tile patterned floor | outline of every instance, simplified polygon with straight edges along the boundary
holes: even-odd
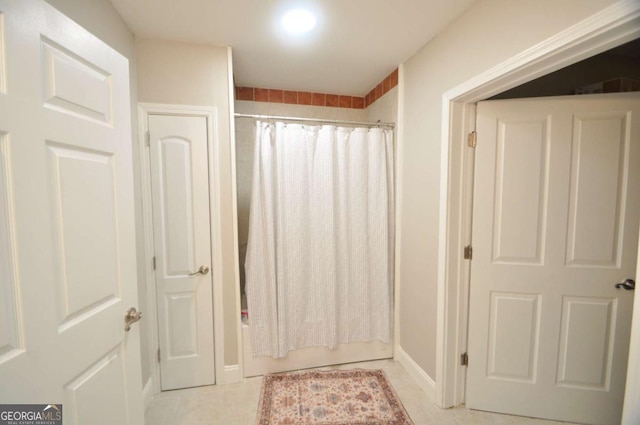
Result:
[[[211,386],[164,392],[154,397],[146,413],[146,425],[251,425],[255,424],[261,385],[261,377],[247,379],[242,383],[219,386]],[[415,425],[563,425],[563,423],[522,417],[496,414],[469,410],[464,407],[442,410],[431,403],[424,392],[414,381],[400,364],[392,360],[376,361],[322,368],[322,370],[359,368],[384,370],[395,389]]]

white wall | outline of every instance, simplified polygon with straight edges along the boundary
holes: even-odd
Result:
[[[396,86],[379,98],[365,110],[366,114],[366,121],[373,122],[381,121],[382,122],[389,122],[396,123],[398,120],[398,86]]]
[[[90,32],[129,59],[130,63],[133,63],[135,47],[134,41],[134,35],[109,0],[45,0],[67,16],[82,26]]]
[[[134,35],[112,5],[109,0],[46,0],[46,1],[116,50],[129,60],[131,103],[132,149],[134,165],[139,163],[137,131],[137,83],[135,53],[135,40]],[[136,252],[138,260],[138,304],[137,309],[144,312],[148,311],[146,296],[146,278],[144,265],[140,262],[145,258],[142,212],[142,203],[139,167],[133,167],[136,234]],[[149,355],[149,334],[151,330],[148,325],[148,321],[143,320],[139,322],[141,342],[142,372],[143,386],[151,375],[152,365],[148,363]]]
[[[181,105],[215,107],[217,111],[215,136],[218,140],[221,168],[218,173],[224,178],[219,182],[221,203],[219,212],[222,223],[222,263],[214,266],[222,269],[223,289],[224,364],[230,366],[239,364],[238,341],[240,313],[237,308],[237,287],[234,244],[234,235],[232,159],[233,141],[230,132],[230,120],[231,108],[229,72],[229,50],[225,47],[154,40],[136,39],[136,55],[138,71],[138,98],[139,102]]]
[[[400,240],[397,252],[400,256],[398,273],[401,287],[399,306],[400,347],[432,378],[436,379],[436,333],[440,176],[440,159],[442,94],[463,82],[497,65],[612,4],[615,0],[546,0],[524,1],[500,0],[480,0],[460,18],[403,64],[402,93],[403,125],[400,136],[402,141],[400,178],[402,198],[398,200],[401,214],[399,218]]]

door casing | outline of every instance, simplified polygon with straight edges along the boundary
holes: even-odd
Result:
[[[473,165],[473,150],[467,147],[467,134],[475,129],[475,104],[494,95],[640,37],[640,5],[636,2],[619,2],[584,21],[533,47],[487,71],[475,76],[443,94],[442,101],[439,222],[437,298],[435,403],[440,407],[447,408],[464,403],[466,372],[465,367],[460,365],[460,355],[466,352],[469,275],[469,261],[463,260],[463,248],[470,243],[470,220]]]
[[[146,292],[150,334],[148,338],[149,350],[149,362],[153,365],[149,392],[151,396],[160,392],[160,371],[157,359],[157,352],[159,345],[155,280],[155,271],[153,267],[154,248],[153,229],[153,215],[150,173],[150,161],[147,143],[148,123],[148,115],[163,115],[204,117],[207,121],[207,138],[209,173],[210,179],[209,190],[212,251],[211,257],[213,285],[213,303],[215,378],[216,385],[235,382],[234,376],[242,377],[242,370],[235,371],[232,376],[225,370],[224,351],[223,283],[222,268],[215,265],[222,264],[222,259],[220,203],[219,152],[219,142],[216,131],[217,127],[216,118],[218,110],[214,107],[207,107],[138,103],[139,140],[143,213],[144,226],[145,256],[144,260],[147,286]]]

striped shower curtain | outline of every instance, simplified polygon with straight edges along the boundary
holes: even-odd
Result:
[[[389,343],[392,335],[394,211],[393,131],[379,128],[352,128],[257,122],[248,246],[245,264],[247,296],[254,356],[284,357],[289,350],[318,346],[334,348],[339,344],[378,340]]]

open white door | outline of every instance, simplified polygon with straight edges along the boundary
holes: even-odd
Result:
[[[160,355],[161,387],[165,390],[215,384],[214,352],[211,242],[207,134],[207,117],[150,115],[148,119],[156,267],[156,283]]]
[[[477,111],[478,144],[476,150],[473,241],[474,253],[471,269],[469,334],[469,360],[466,401],[469,408],[583,423],[604,424],[620,423],[624,390],[634,292],[616,288],[614,284],[635,277],[640,206],[640,95],[583,96],[480,102]]]
[[[0,0],[0,229],[0,403],[63,403],[64,424],[114,425],[119,424],[142,425],[143,415],[138,326],[125,333],[125,312],[137,303],[128,60],[41,0]]]

